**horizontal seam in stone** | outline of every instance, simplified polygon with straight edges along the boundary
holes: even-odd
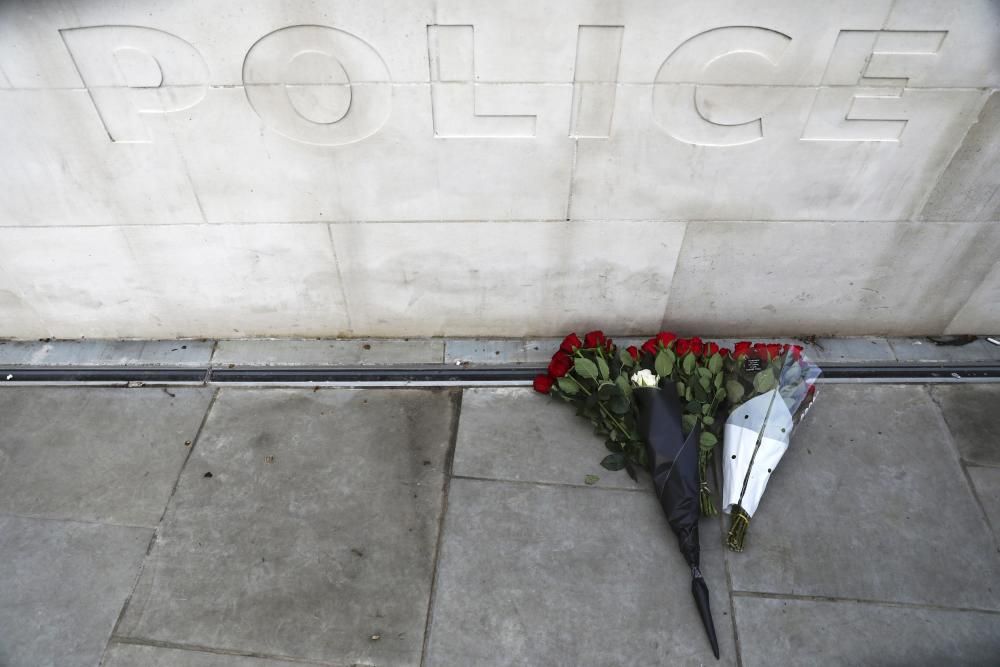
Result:
[[[804,595],[751,591],[732,590],[732,596],[753,599],[766,599],[813,602],[842,603],[868,604],[889,607],[970,613],[978,613],[994,615],[1000,615],[1000,609],[990,609],[967,607],[961,607],[931,604],[860,598],[812,595]]]

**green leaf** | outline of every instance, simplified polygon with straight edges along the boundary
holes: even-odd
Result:
[[[599,477],[595,475],[585,475],[584,481],[586,485],[591,486],[595,484],[599,481]]]
[[[610,454],[603,459],[600,464],[603,467],[608,470],[615,471],[620,470],[625,467],[625,458],[623,454],[617,453],[615,454]]]
[[[616,378],[615,383],[621,394],[627,398],[631,398],[633,393],[628,379],[626,375],[620,375]]]
[[[703,366],[700,366],[695,369],[698,379],[701,380],[711,381],[712,377],[712,372],[707,368]]]
[[[723,364],[723,358],[719,353],[715,353],[708,361],[707,366],[709,370],[712,374],[717,374],[722,370]]]
[[[682,369],[685,374],[690,375],[694,370],[696,366],[696,358],[694,354],[689,352],[683,357],[681,364]]]
[[[710,399],[707,391],[700,383],[696,383],[693,387],[693,397],[694,399],[702,402],[706,402]]]
[[[687,387],[684,396],[685,400],[689,401],[693,400],[694,396],[694,394],[692,389],[689,385],[689,387]]]
[[[698,379],[698,383],[707,393],[711,386],[711,382],[709,378],[699,377]]]
[[[610,438],[605,439],[605,445],[609,452],[618,453],[622,452],[623,448],[621,444],[616,442]]]
[[[701,403],[697,401],[689,401],[685,406],[685,412],[692,414],[699,414],[701,410]]]
[[[630,368],[634,366],[635,362],[632,357],[630,353],[625,348],[619,351],[618,357],[623,367]]]
[[[606,401],[611,398],[615,390],[615,385],[609,382],[602,382],[599,386],[597,392],[598,398],[602,401]]]
[[[682,417],[682,424],[683,432],[686,434],[691,432],[698,420],[697,415],[691,414],[683,414]]]
[[[731,403],[739,403],[743,397],[745,392],[742,384],[735,380],[728,380],[725,384],[725,391]]]
[[[590,360],[579,356],[574,363],[574,371],[581,377],[589,379],[596,379],[598,375],[598,368],[596,364]]]
[[[669,378],[672,373],[675,360],[675,356],[671,350],[663,349],[656,356],[654,366],[656,374],[663,378]]]
[[[577,394],[579,391],[579,385],[572,378],[564,376],[557,379],[559,390],[566,394],[571,396]]]
[[[609,404],[609,408],[611,412],[617,415],[623,415],[628,412],[630,408],[630,404],[628,400],[622,396],[616,395],[611,400]]]
[[[712,405],[708,403],[706,403],[702,405],[701,409],[701,413],[703,417],[708,415],[711,411],[712,407]]]
[[[682,398],[684,398],[686,394],[686,384],[682,381],[678,381],[676,384],[677,391],[677,395]]]
[[[708,426],[714,425],[715,421],[714,417],[706,415],[707,416],[703,416],[702,420],[705,425]]]
[[[756,374],[753,380],[753,384],[756,391],[760,393],[764,393],[773,389],[776,383],[776,378],[774,372],[771,368],[766,368]]]
[[[703,431],[699,437],[699,445],[701,450],[708,451],[712,449],[718,442],[716,436],[709,432]]]
[[[720,388],[723,386],[724,378],[724,374],[720,372],[714,376],[713,381],[715,388]]]
[[[600,377],[600,378],[606,380],[610,378],[610,370],[607,361],[603,357],[599,356],[596,359],[596,361]]]

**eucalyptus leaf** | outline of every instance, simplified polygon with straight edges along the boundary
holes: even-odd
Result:
[[[574,371],[581,377],[589,379],[596,379],[598,376],[598,368],[596,364],[590,360],[579,356],[574,363]]]

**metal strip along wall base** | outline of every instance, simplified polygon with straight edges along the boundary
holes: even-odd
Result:
[[[242,367],[236,368],[107,366],[103,367],[81,366],[52,367],[20,366],[0,368],[0,387],[31,384],[140,386],[153,385],[237,385],[396,387],[489,386],[527,386],[544,366],[458,366],[426,365],[419,366],[311,367]],[[822,383],[969,383],[1000,382],[1000,364],[902,364],[868,365],[829,364],[823,367]]]

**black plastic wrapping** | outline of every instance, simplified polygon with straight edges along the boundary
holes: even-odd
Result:
[[[692,576],[692,593],[705,628],[715,657],[719,658],[718,643],[710,608],[708,589],[700,570],[700,551],[698,523],[700,517],[699,496],[700,483],[698,465],[700,426],[696,426],[685,439],[681,423],[682,407],[672,382],[661,388],[638,388],[634,391],[638,399],[639,415],[638,426],[640,435],[647,444],[648,457],[655,491],[671,528],[677,537],[679,549],[690,567]]]

